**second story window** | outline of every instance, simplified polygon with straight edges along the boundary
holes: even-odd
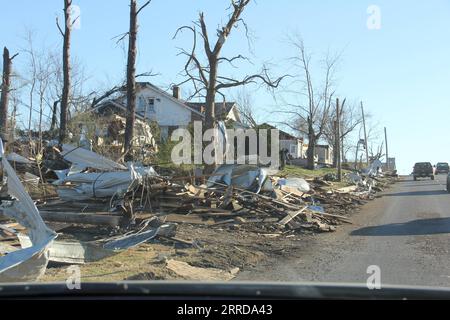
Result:
[[[157,112],[155,110],[155,99],[153,98],[149,98],[148,101],[148,111],[149,113],[153,113]]]

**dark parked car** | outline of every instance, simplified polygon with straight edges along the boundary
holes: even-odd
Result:
[[[431,163],[427,162],[420,162],[422,163],[417,163],[415,164],[413,172],[414,180],[415,181],[420,177],[428,177],[432,179],[430,180],[434,180],[435,178],[434,173],[434,169]]]
[[[441,162],[443,163],[439,163],[436,165],[435,174],[437,175],[442,173],[443,174],[449,174],[450,171],[450,167],[448,163],[447,163]]]

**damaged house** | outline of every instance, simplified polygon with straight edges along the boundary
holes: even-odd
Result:
[[[137,95],[136,118],[138,120],[149,123],[153,122],[158,124],[161,132],[161,140],[166,141],[173,131],[180,128],[186,128],[194,121],[204,121],[205,108],[203,103],[195,103],[187,102],[181,99],[181,88],[174,85],[172,95],[154,85],[148,82],[137,82]],[[104,102],[95,107],[92,111],[104,116],[116,115],[125,116],[127,106],[126,93],[125,87],[118,97]],[[220,103],[216,103],[216,114],[218,119],[226,121],[230,120],[237,124],[241,123],[240,117],[236,103]]]
[[[215,102],[215,111],[216,119],[222,121],[230,123],[237,129],[247,129],[248,127],[242,123],[240,114],[237,103],[233,102],[228,102],[224,103],[220,102]],[[205,104],[196,102],[186,102],[190,107],[198,111],[203,115],[205,114]]]
[[[304,138],[294,136],[269,124],[266,123],[262,125],[267,128],[279,130],[279,142],[280,150],[287,149],[289,156],[293,159],[303,159],[303,152],[302,154],[304,143]]]
[[[279,131],[280,150],[284,149],[288,150],[288,154],[293,161],[292,164],[305,165],[306,163],[305,161],[307,157],[308,143],[301,137],[297,137],[291,134],[273,126],[266,123],[262,125],[267,128],[278,129]],[[316,163],[324,165],[333,165],[333,148],[328,145],[317,144],[315,150],[315,159]]]

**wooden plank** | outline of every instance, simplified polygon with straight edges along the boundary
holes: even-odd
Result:
[[[227,224],[234,223],[232,224],[237,223],[236,220],[232,219],[231,219],[226,220],[217,222],[213,225],[216,225],[214,226]]]
[[[324,213],[318,213],[314,212],[313,214],[318,217],[325,217],[334,218],[346,223],[351,224],[353,224],[352,223],[349,218],[342,216],[330,214]]]
[[[259,194],[243,189],[236,187],[233,188],[241,193],[252,195],[280,205],[286,208],[293,210],[299,210],[300,207],[298,206],[293,205],[274,199],[270,197]],[[213,189],[209,189],[209,191],[218,192],[224,194],[226,191],[219,190]],[[225,187],[229,187],[226,185],[218,182],[214,182],[214,184]]]
[[[337,193],[339,193],[343,194],[353,192],[357,190],[359,188],[356,186],[351,186],[342,188],[336,190]]]
[[[252,218],[248,219],[246,218],[239,221],[237,221],[237,223],[242,224],[262,223],[276,223],[280,220],[277,218]]]
[[[13,229],[11,226],[5,225],[0,224],[0,230],[4,232],[5,234],[9,236],[14,236],[18,234],[17,230]]]
[[[167,268],[175,273],[179,276],[186,280],[205,281],[229,281],[233,279],[239,271],[239,268],[231,269],[233,270],[228,271],[212,268],[201,268],[192,266],[185,262],[177,261],[172,259],[172,260],[167,261]]]
[[[201,216],[197,215],[186,215],[172,214],[168,214],[170,215],[163,216],[160,218],[164,218],[166,222],[181,223],[193,224],[208,225],[214,225],[215,221],[211,219],[205,220],[203,220]]]
[[[298,211],[293,213],[288,213],[288,215],[280,221],[278,223],[279,225],[284,226],[294,219],[296,217],[302,213],[307,210],[308,207],[307,206]]]
[[[40,211],[41,216],[45,221],[58,222],[63,222],[79,224],[104,225],[114,227],[119,226],[124,218],[122,216],[118,216],[93,214],[78,213],[70,212],[58,212],[44,211]]]

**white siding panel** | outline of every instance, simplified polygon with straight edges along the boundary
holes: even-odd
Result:
[[[191,111],[156,91],[150,89],[150,88],[146,88],[139,91],[138,96],[138,102],[140,96],[141,100],[148,101],[149,98],[155,98],[155,113],[149,112],[147,114],[147,118],[152,120],[157,121],[160,126],[187,126],[191,121]],[[138,110],[138,112],[144,115],[145,109],[143,110]]]

